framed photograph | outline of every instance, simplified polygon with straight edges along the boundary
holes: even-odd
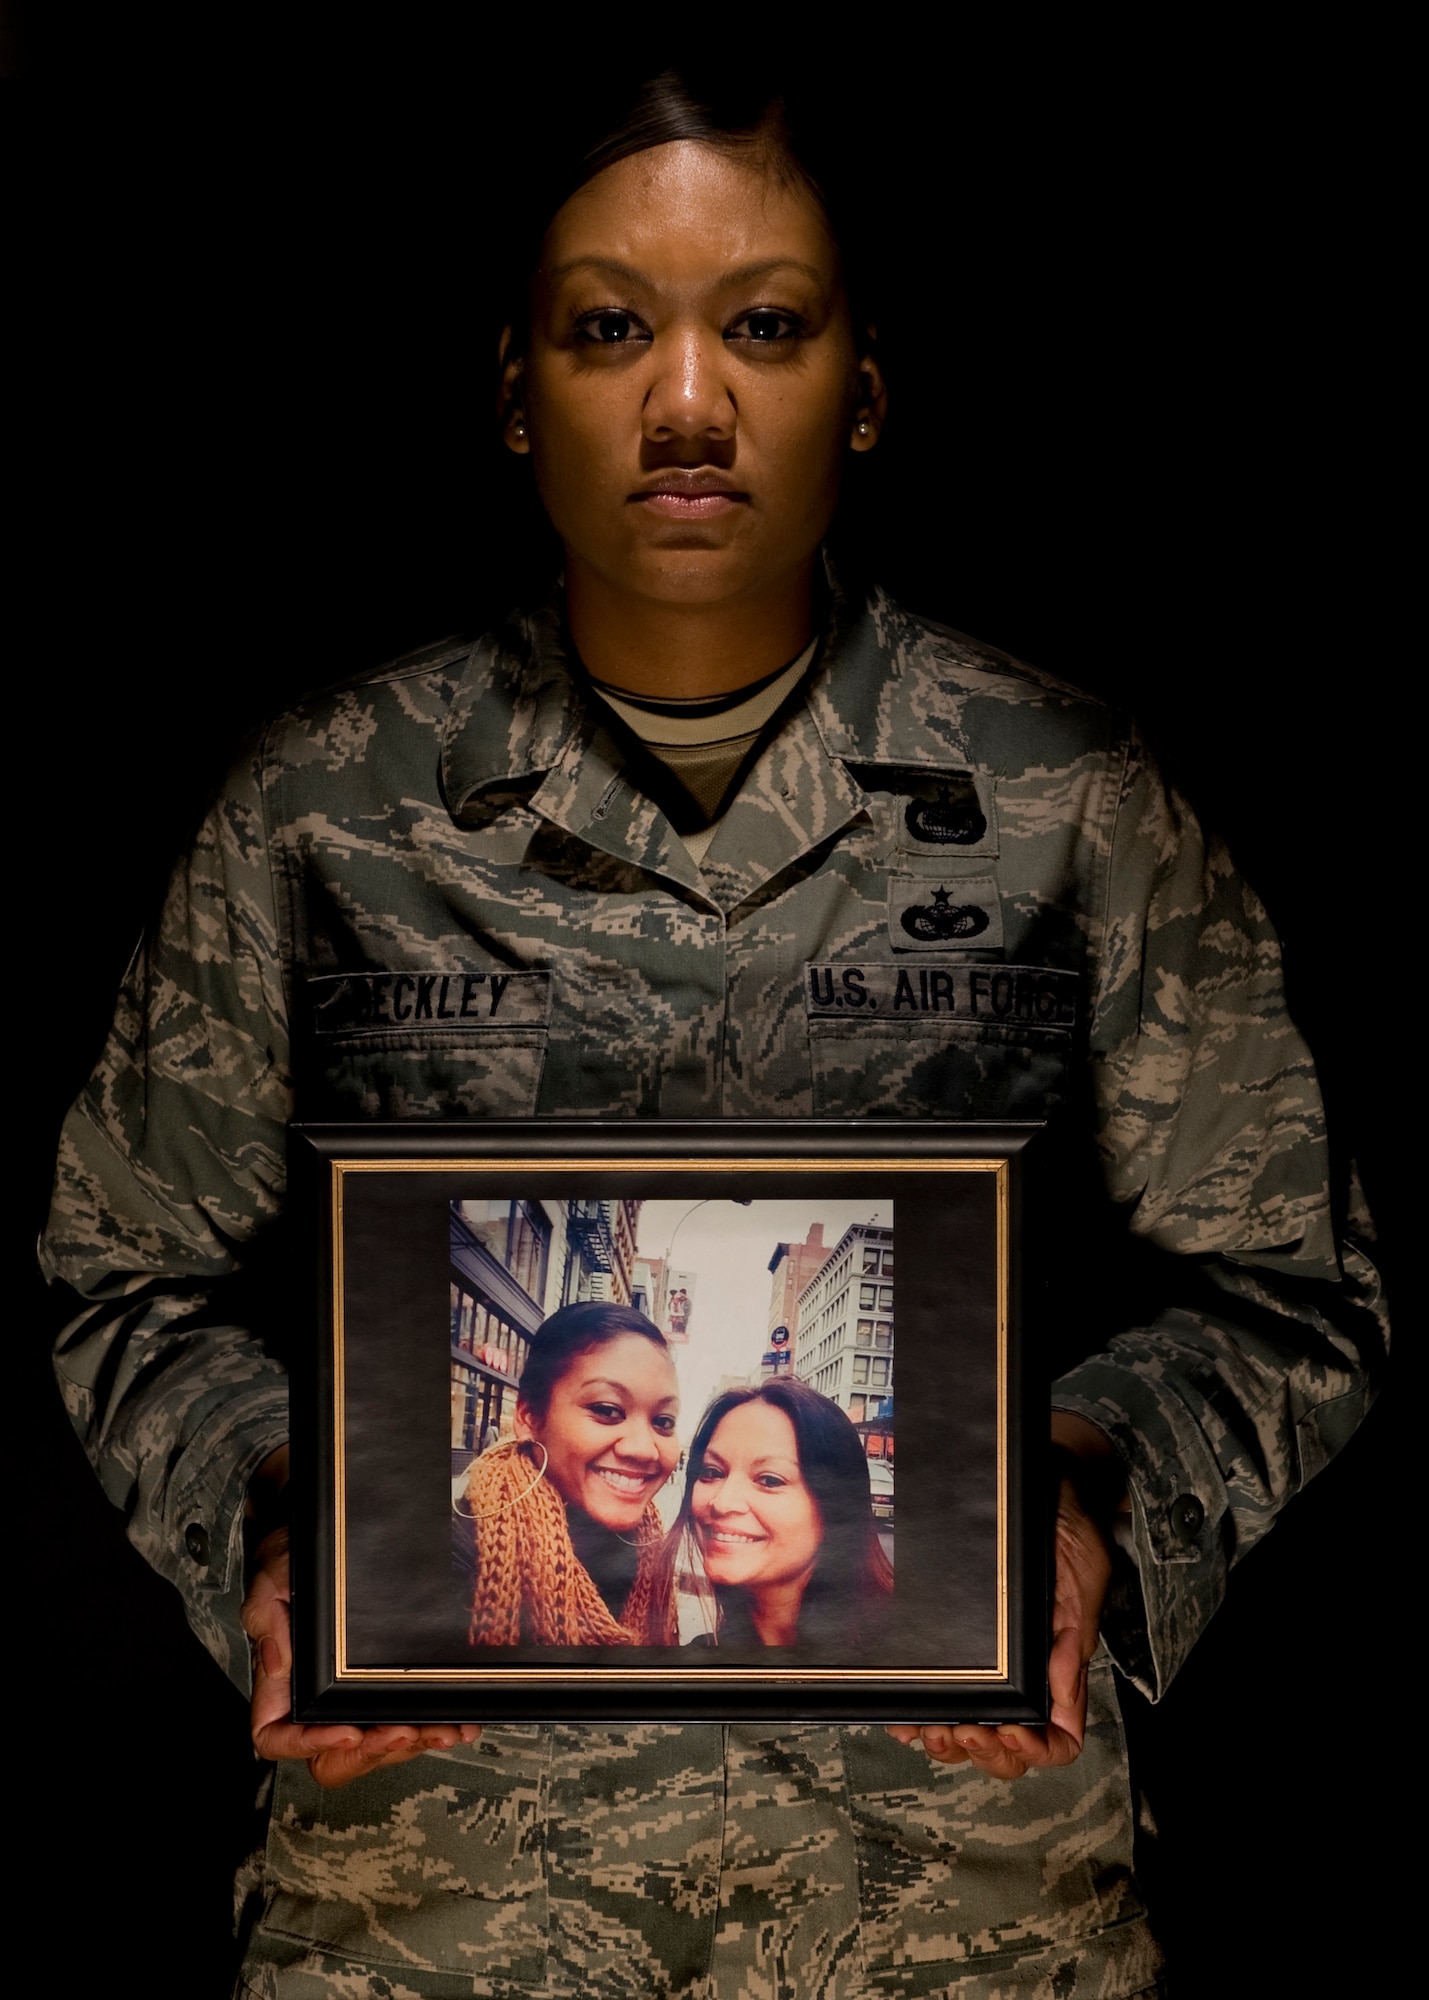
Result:
[[[294,1714],[299,1720],[1045,1721],[1047,1712],[1047,1400],[1025,1302],[1037,1126],[734,1121],[300,1125],[292,1129],[293,1186],[316,1281],[315,1313],[294,1373]]]

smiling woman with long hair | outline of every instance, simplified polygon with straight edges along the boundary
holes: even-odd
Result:
[[[704,1641],[726,1647],[811,1645],[827,1658],[870,1644],[884,1625],[894,1576],[873,1520],[867,1459],[853,1424],[839,1406],[802,1382],[792,1380],[727,1391],[707,1408],[691,1443],[685,1493],[669,1546],[673,1560],[702,1574],[714,1599],[715,1625]]]

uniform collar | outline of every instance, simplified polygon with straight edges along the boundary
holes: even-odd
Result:
[[[978,686],[969,666],[985,669],[997,658],[907,613],[876,588],[864,601],[849,602],[832,576],[822,651],[807,686],[806,703],[768,746],[719,826],[701,875],[659,808],[625,777],[628,752],[608,709],[585,691],[569,664],[558,597],[513,619],[473,648],[447,721],[441,763],[444,798],[457,823],[475,821],[487,795],[519,790],[531,810],[601,851],[711,899],[727,911],[862,814],[865,779],[881,766],[966,770],[971,762],[963,715]]]
[[[554,599],[528,612],[518,611],[502,627],[474,644],[445,725],[441,755],[442,793],[453,818],[460,823],[483,793],[527,786],[553,766],[586,701],[568,667],[558,599]]]
[[[988,667],[1008,667],[1011,663],[953,632],[908,613],[877,586],[860,602],[847,603],[835,589],[830,632],[821,665],[808,690],[808,707],[827,753],[853,769],[878,767],[967,769],[973,761],[965,717],[969,702],[986,688]]]

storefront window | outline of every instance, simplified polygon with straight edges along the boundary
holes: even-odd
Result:
[[[544,1298],[547,1257],[551,1228],[549,1220],[542,1210],[527,1202],[517,1202],[512,1205],[510,1237],[506,1258],[507,1267],[515,1279],[530,1296],[538,1301]]]

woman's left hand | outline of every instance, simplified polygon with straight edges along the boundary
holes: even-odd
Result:
[[[1101,1613],[1111,1573],[1110,1549],[1101,1528],[1083,1505],[1072,1479],[1064,1475],[1059,1484],[1055,1530],[1055,1573],[1051,1649],[1049,1660],[1050,1721],[1044,1729],[1012,1724],[990,1727],[967,1724],[889,1725],[889,1733],[904,1744],[920,1743],[931,1758],[947,1765],[970,1761],[990,1776],[1011,1780],[1032,1769],[1068,1766],[1081,1752],[1085,1734],[1087,1699],[1087,1667],[1096,1649]],[[1109,1442],[1092,1426],[1060,1413],[1054,1421],[1054,1440],[1066,1451],[1105,1463],[1112,1454]]]

